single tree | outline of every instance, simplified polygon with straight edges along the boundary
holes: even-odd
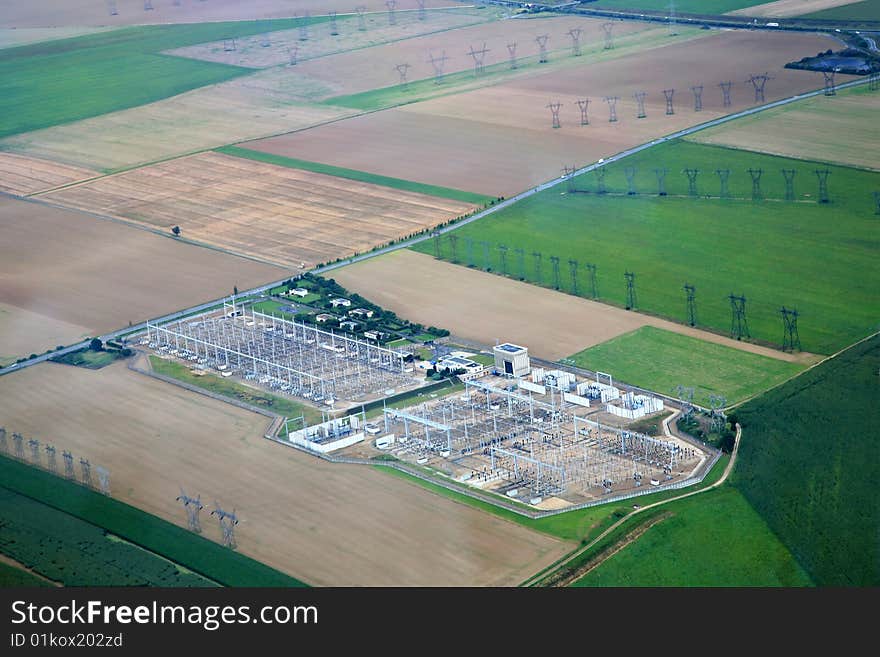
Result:
[[[172,232],[175,236],[179,236],[181,231],[180,227],[179,226],[175,226],[172,228]]]
[[[101,351],[103,348],[103,343],[98,337],[91,339],[89,345],[89,349],[93,351]]]

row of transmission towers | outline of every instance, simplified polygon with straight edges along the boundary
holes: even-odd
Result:
[[[110,471],[99,465],[92,466],[88,459],[80,458],[78,462],[79,468],[79,477],[77,473],[77,462],[74,456],[70,451],[62,450],[61,457],[63,472],[59,471],[57,448],[49,443],[42,444],[37,438],[26,439],[20,432],[13,432],[9,436],[5,427],[0,427],[0,454],[4,454],[35,467],[43,469],[51,473],[92,488],[96,488],[105,495],[110,496]],[[93,478],[93,469],[97,482]],[[45,453],[45,462],[42,460]]]
[[[231,549],[235,549],[237,545],[235,537],[235,528],[240,521],[236,514],[234,508],[231,512],[224,510],[216,500],[213,509],[210,514],[218,519],[223,544]],[[196,533],[202,533],[202,528],[200,518],[200,514],[204,507],[200,500],[201,496],[190,497],[182,487],[181,493],[176,497],[176,501],[183,504],[187,517],[187,525],[190,530]]]

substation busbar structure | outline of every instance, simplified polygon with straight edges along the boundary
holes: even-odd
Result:
[[[582,417],[568,409],[563,397],[552,394],[550,403],[535,399],[529,391],[504,389],[476,380],[466,382],[463,396],[453,395],[406,410],[385,409],[385,433],[399,432],[401,449],[418,457],[438,455],[493,480],[503,480],[503,488],[527,487],[536,496],[561,494],[570,486],[597,487],[607,494],[624,482],[638,488],[646,477],[658,482],[672,477],[672,470],[682,462],[698,456],[695,452],[672,442],[625,430]]]
[[[215,369],[224,374],[235,372],[248,379],[292,395],[299,395],[313,400],[350,399],[410,383],[404,354],[357,338],[256,311],[238,309],[233,305],[225,304],[221,315],[215,314],[183,319],[161,325],[147,323],[147,337],[150,348]]]

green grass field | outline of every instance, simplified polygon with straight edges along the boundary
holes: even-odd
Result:
[[[683,13],[693,13],[707,15],[716,15],[761,4],[772,0],[719,0],[676,0],[675,5],[675,11]],[[608,9],[640,9],[652,11],[668,11],[670,6],[669,0],[597,0],[586,5],[587,8]]]
[[[316,423],[321,421],[321,411],[313,407],[238,383],[226,380],[210,374],[199,376],[194,375],[187,366],[176,362],[159,358],[155,356],[150,356],[150,361],[154,371],[208,391],[260,407],[289,418],[293,418],[304,415],[308,424]]]
[[[805,366],[770,358],[652,327],[646,326],[585,350],[570,357],[577,365],[587,369],[613,373],[615,377],[630,384],[665,394],[674,394],[674,387],[680,384],[695,389],[694,402],[706,407],[710,395],[723,395],[731,405],[763,391],[802,371]]]
[[[0,106],[0,138],[11,135],[91,117],[152,102],[196,88],[252,73],[250,69],[160,54],[166,50],[235,36],[239,37],[295,27],[298,19],[130,27],[106,32],[0,50],[0,96],[5,100]]]
[[[811,586],[810,578],[762,519],[736,489],[726,486],[695,497],[674,502],[662,508],[673,514],[647,530],[642,536],[576,582],[576,586]]]
[[[100,369],[114,362],[118,359],[124,357],[119,350],[106,350],[96,351],[89,349],[79,350],[51,360],[55,362],[92,369]]]
[[[300,169],[371,184],[465,202],[480,205],[484,205],[495,199],[490,197],[474,193],[433,185],[426,184],[339,167],[262,152],[236,146],[226,146],[214,150],[220,153],[286,167]]]
[[[216,586],[212,581],[180,567],[148,551],[124,541],[111,539],[102,528],[0,486],[0,553],[5,554],[43,576],[68,586],[154,586],[195,587]]]
[[[499,243],[508,246],[507,275],[520,276],[515,249],[524,249],[524,279],[538,283],[531,253],[543,254],[541,285],[554,287],[550,256],[560,257],[560,289],[572,292],[567,260],[579,260],[578,294],[590,293],[585,263],[596,263],[599,299],[623,307],[626,297],[624,272],[635,273],[636,309],[682,321],[686,321],[685,282],[696,285],[697,325],[727,334],[731,326],[730,293],[747,297],[746,316],[752,338],[781,346],[784,332],[779,310],[782,305],[800,311],[799,330],[803,350],[830,354],[877,329],[880,304],[880,269],[875,265],[880,246],[880,228],[870,191],[880,188],[880,173],[829,165],[829,204],[816,204],[816,163],[706,145],[677,141],[652,148],[608,168],[605,181],[609,194],[568,194],[561,184],[459,229],[458,261],[467,264],[467,238],[474,242],[472,265],[497,271],[501,264]],[[798,169],[795,192],[803,202],[751,201],[750,167],[763,169],[762,189],[766,199],[784,198],[783,168]],[[685,168],[699,168],[698,190],[718,195],[719,185],[715,169],[730,169],[729,187],[732,199],[689,197]],[[656,168],[667,168],[667,197],[657,197]],[[628,196],[624,168],[635,167],[638,196]],[[596,191],[594,173],[576,178],[577,188]],[[441,257],[452,260],[450,240],[441,240]],[[484,263],[479,241],[489,242],[490,261]],[[432,239],[412,248],[433,255]]]
[[[198,575],[226,586],[304,586],[301,582],[239,553],[140,510],[77,484],[0,455],[0,478],[4,488],[106,531],[135,545],[155,553]],[[49,538],[55,537],[57,526]]]
[[[769,393],[740,407],[734,415],[744,428],[734,483],[820,586],[880,586],[880,509],[874,484],[880,480],[880,461],[877,442],[880,430],[880,339],[877,335]]]
[[[803,15],[803,18],[819,19],[826,20],[846,20],[857,21],[861,20],[880,21],[880,0],[864,0],[864,1],[828,9]]]

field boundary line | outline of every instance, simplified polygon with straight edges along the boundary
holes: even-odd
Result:
[[[520,587],[533,587],[567,564],[594,547],[602,540],[606,538],[623,524],[639,514],[651,509],[715,489],[724,484],[732,471],[736,461],[741,441],[742,428],[737,422],[735,441],[731,456],[724,472],[717,482],[695,491],[690,491],[681,495],[655,502],[635,510],[625,516],[616,522],[583,547],[576,550],[559,562],[553,565],[549,571],[543,571],[523,582]],[[716,463],[720,455],[715,458]]]

